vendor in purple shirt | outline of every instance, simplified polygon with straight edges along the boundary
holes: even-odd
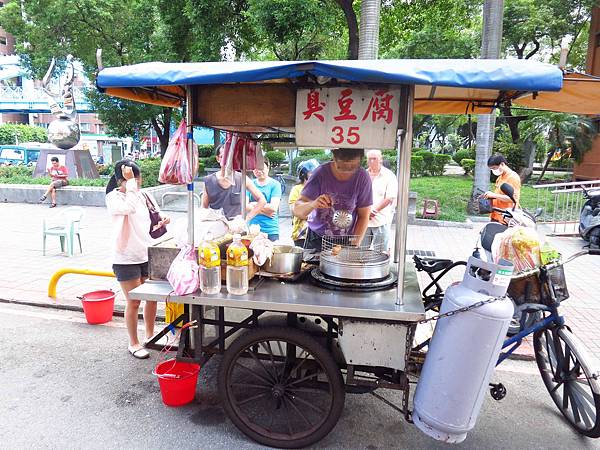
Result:
[[[321,251],[321,237],[326,236],[352,235],[357,237],[356,242],[361,242],[367,230],[372,202],[372,184],[367,171],[361,167],[361,161],[364,155],[364,149],[332,149],[333,155],[333,161],[322,165],[313,171],[311,176],[305,185],[298,200],[293,207],[293,215],[308,222],[308,232],[304,248],[312,248]],[[352,214],[352,222],[347,229],[340,228],[333,223],[334,210],[346,210]]]

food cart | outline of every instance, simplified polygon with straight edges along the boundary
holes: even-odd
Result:
[[[398,185],[394,255],[382,264],[390,269],[380,274],[381,262],[359,260],[346,272],[359,275],[338,277],[316,271],[294,282],[260,278],[246,295],[205,295],[200,292],[184,296],[171,295],[172,288],[166,281],[150,281],[130,292],[133,299],[185,303],[185,313],[175,321],[197,320],[198,328],[184,331],[176,357],[203,363],[215,354],[223,354],[219,372],[219,389],[225,410],[236,426],[248,436],[265,445],[293,448],[313,444],[329,433],[341,416],[346,392],[371,392],[379,388],[403,390],[401,412],[410,421],[409,399],[412,367],[411,351],[416,326],[426,316],[413,265],[405,261],[413,113],[486,114],[498,104],[538,91],[558,91],[562,84],[562,72],[555,66],[529,61],[491,60],[382,60],[372,61],[231,62],[209,63],[150,63],[103,69],[98,73],[97,86],[108,95],[170,107],[185,107],[187,123],[222,130],[250,133],[254,136],[294,134],[298,146],[361,148],[396,148]],[[194,243],[194,185],[189,185],[188,242]],[[366,276],[362,268],[376,271]]]

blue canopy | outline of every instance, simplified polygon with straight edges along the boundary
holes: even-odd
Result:
[[[560,91],[563,83],[563,72],[556,66],[528,60],[511,60],[420,59],[416,60],[371,60],[236,62],[170,63],[155,62],[103,69],[98,73],[97,86],[108,95],[168,107],[180,107],[186,94],[186,86],[231,85],[238,83],[279,83],[307,76],[321,84],[333,79],[344,82],[382,84],[411,84],[415,86],[414,103],[414,112],[420,114],[489,114],[497,104],[518,98],[528,93]]]
[[[98,74],[97,83],[99,88],[211,84],[256,82],[299,77],[309,74],[357,82],[425,85],[485,89],[525,91],[559,91],[562,85],[562,71],[555,66],[528,60],[480,60],[418,59],[414,60],[361,60],[276,62],[226,62],[170,63],[152,62],[128,66],[105,68]]]

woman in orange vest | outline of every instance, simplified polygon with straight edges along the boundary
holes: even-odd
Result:
[[[519,175],[514,171],[508,167],[506,158],[502,155],[497,154],[489,157],[487,164],[493,174],[497,176],[494,192],[489,191],[482,195],[486,198],[491,199],[493,207],[504,209],[513,208],[513,201],[506,195],[502,193],[500,187],[503,183],[507,183],[513,187],[514,191],[514,198],[518,206],[520,195],[521,183]],[[507,224],[501,213],[493,211],[490,215],[490,220],[501,223]]]

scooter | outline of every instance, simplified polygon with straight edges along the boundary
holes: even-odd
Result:
[[[478,243],[484,251],[485,257],[481,256],[479,245],[476,246],[472,256],[491,262],[493,261],[492,252],[492,244],[496,235],[503,232],[509,227],[520,226],[536,229],[536,220],[541,214],[543,210],[539,207],[533,215],[525,210],[516,208],[517,203],[514,197],[514,190],[512,186],[507,183],[503,183],[500,187],[501,191],[510,198],[514,205],[512,209],[491,208],[502,215],[507,223],[507,225],[496,222],[491,222],[485,225],[481,231]],[[539,312],[525,312],[526,306],[517,304],[512,298],[515,308],[515,312],[507,333],[510,336],[517,334],[520,330],[528,327],[538,319]]]
[[[586,201],[581,210],[580,214],[579,235],[587,242],[589,242],[589,247],[592,249],[596,249],[600,248],[600,189],[586,190],[582,185],[583,194]]]

